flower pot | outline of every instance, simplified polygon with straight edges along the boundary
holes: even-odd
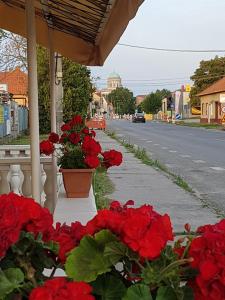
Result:
[[[95,169],[60,169],[61,174],[62,172],[64,187],[66,192],[67,198],[87,198],[89,195],[90,188],[92,183],[92,176]]]

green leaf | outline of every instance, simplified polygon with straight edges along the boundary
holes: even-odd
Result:
[[[10,268],[6,270],[3,270],[5,271],[0,270],[0,297],[3,298],[8,294],[9,294],[15,290],[15,289],[19,288],[21,284],[24,280],[24,275],[22,271],[20,269],[16,268]]]
[[[156,300],[177,300],[177,297],[173,289],[170,287],[164,286],[166,287],[160,287],[158,290]]]
[[[116,300],[121,299],[124,295],[126,291],[126,289],[123,283],[120,279],[115,277],[110,274],[105,274],[100,276],[92,283],[93,289],[94,287],[93,294],[96,295],[101,296],[100,300]]]
[[[97,243],[93,237],[89,236],[85,236],[81,241],[79,246],[74,249],[69,255],[66,262],[65,267],[66,273],[69,277],[74,279],[80,281],[90,282],[96,279],[98,275],[105,273],[110,271],[110,267],[111,263],[108,259],[104,257],[103,253],[104,249],[102,250]]]
[[[99,231],[99,232],[94,235],[96,236],[94,236],[97,243],[101,248],[105,248],[105,247],[107,244],[118,240],[116,236],[108,230],[103,230]]]
[[[148,286],[143,284],[135,284],[127,289],[126,295],[121,299],[123,300],[152,300],[152,297]],[[170,300],[168,299],[163,299],[166,300]]]
[[[127,251],[127,247],[122,243],[117,241],[109,243],[108,243],[105,248],[104,252],[104,256],[109,258],[108,259],[112,262],[110,263],[115,264],[120,261],[120,259],[126,256]]]

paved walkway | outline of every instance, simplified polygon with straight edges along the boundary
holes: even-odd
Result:
[[[123,203],[131,199],[135,201],[135,205],[138,206],[145,204],[149,204],[154,206],[155,210],[161,213],[168,213],[172,219],[174,230],[183,231],[183,224],[189,222],[193,229],[201,225],[218,222],[218,219],[214,213],[207,208],[204,208],[199,200],[189,193],[185,191],[172,182],[173,181],[160,171],[158,171],[151,167],[143,164],[123,147],[118,142],[107,136],[104,132],[98,131],[97,134],[97,138],[105,149],[115,149],[123,152],[123,164],[119,167],[111,168],[108,172],[110,178],[115,186],[115,190],[113,194],[108,196],[112,199],[118,200]]]

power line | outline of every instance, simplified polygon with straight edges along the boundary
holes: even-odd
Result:
[[[149,79],[122,79],[123,82],[139,83],[152,83],[156,82],[164,83],[159,81],[167,80],[165,81],[171,80],[169,81],[177,80],[181,80],[194,81],[189,78],[191,77],[181,77],[179,78],[167,78]],[[220,74],[204,75],[197,77],[194,78],[194,80],[208,79],[221,77],[224,76],[225,76],[225,72],[224,74]],[[102,78],[96,81],[98,83],[104,82],[108,79],[106,78]]]
[[[156,51],[173,52],[190,53],[225,53],[225,50],[217,49],[219,50],[213,49],[207,50],[203,50],[185,49],[179,49],[161,48],[151,47],[135,45],[122,43],[118,43],[117,45],[122,46],[133,48],[148,50]]]

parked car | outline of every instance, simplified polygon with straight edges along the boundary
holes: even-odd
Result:
[[[135,113],[132,117],[132,122],[134,123],[138,122],[145,123],[146,121],[143,113]]]

